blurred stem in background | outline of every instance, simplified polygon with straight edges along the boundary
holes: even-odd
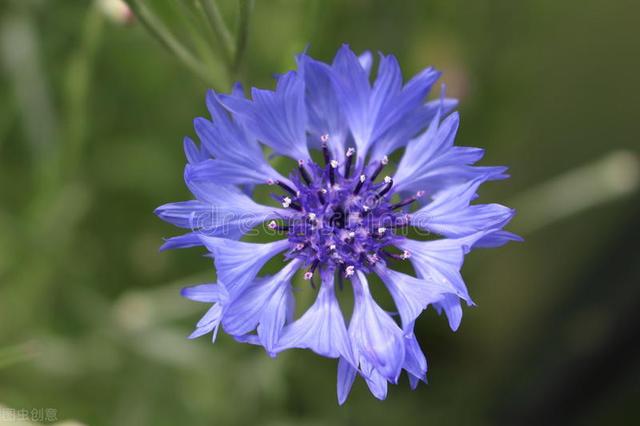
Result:
[[[558,221],[578,215],[591,208],[633,194],[640,184],[640,161],[635,153],[621,150],[612,152],[594,162],[566,172],[560,176],[551,179],[524,192],[516,198],[510,201],[509,205],[517,206],[518,210],[523,215],[518,221],[518,232],[524,235],[528,235]]]
[[[234,35],[229,29],[215,0],[162,0],[153,7],[146,0],[125,0],[135,15],[149,32],[153,36],[178,60],[202,81],[218,90],[226,90],[232,82],[240,79],[240,71],[247,43],[251,15],[254,5],[254,0],[238,0],[237,27]],[[175,7],[183,17],[189,37],[178,38],[158,13],[159,6]],[[205,22],[208,28],[201,28],[193,23],[194,19]],[[211,34],[216,42],[208,50]]]

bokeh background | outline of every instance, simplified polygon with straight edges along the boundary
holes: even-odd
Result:
[[[312,56],[329,61],[343,41],[355,48],[396,54],[407,77],[431,64],[444,71],[449,95],[459,97],[462,122],[457,144],[487,148],[484,164],[509,164],[513,178],[485,186],[482,198],[510,205],[520,211],[509,229],[525,236],[526,242],[468,255],[463,272],[477,307],[465,309],[462,325],[456,333],[430,309],[417,324],[417,334],[430,363],[429,382],[411,393],[404,377],[383,403],[374,399],[359,378],[345,407],[338,407],[335,395],[336,362],[305,351],[289,351],[272,360],[259,348],[238,344],[222,334],[214,346],[206,336],[191,342],[186,337],[205,306],[178,297],[182,286],[216,279],[211,263],[200,249],[158,253],[162,238],[178,233],[151,213],[159,204],[190,198],[182,180],[182,137],[193,134],[192,118],[205,115],[204,93],[209,86],[225,91],[234,76],[222,64],[223,50],[192,1],[145,0],[170,32],[204,60],[200,75],[180,61],[137,20],[102,1],[2,0],[0,7],[0,406],[4,417],[14,409],[52,408],[57,420],[92,425],[568,425],[640,425],[640,252],[639,135],[640,107],[640,3],[632,0],[474,0],[377,1],[369,0],[257,0],[251,19],[244,58],[235,77],[250,85],[273,87],[272,75],[294,67],[293,55],[309,45]],[[218,1],[222,17],[234,35],[239,9],[235,0]]]

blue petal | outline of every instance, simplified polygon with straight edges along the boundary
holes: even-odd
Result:
[[[261,313],[257,332],[260,342],[271,356],[275,356],[277,351],[276,346],[281,334],[282,329],[292,316],[295,302],[290,285],[279,285],[275,291],[268,300]]]
[[[203,150],[199,149],[193,140],[185,136],[183,143],[184,150],[188,163],[193,164],[206,160],[208,157],[207,153]]]
[[[394,125],[405,120],[407,116],[421,107],[432,86],[437,80],[440,77],[441,73],[432,68],[427,68],[417,75],[405,85],[400,93],[395,87],[387,93],[387,97],[380,105],[379,110],[374,110],[376,115],[376,124],[375,129],[372,135],[372,140],[375,141]],[[399,65],[396,72],[392,67],[390,72],[383,69],[384,61],[382,61],[379,70],[379,74],[384,71],[394,74],[399,72]]]
[[[407,327],[412,325],[421,312],[431,304],[440,301],[447,292],[451,292],[452,288],[440,281],[420,279],[411,276],[397,271],[392,270],[380,265],[376,268],[376,272],[385,284],[395,302],[396,306],[401,317],[404,331],[408,331]]]
[[[457,331],[461,322],[462,316],[462,308],[459,297],[453,294],[448,294],[444,296],[443,300],[439,302],[434,305],[438,311],[444,310],[448,320],[449,325],[452,331]]]
[[[268,165],[255,138],[248,133],[240,122],[233,120],[222,104],[222,97],[210,89],[207,94],[206,101],[207,106],[212,118],[212,122],[200,117],[194,120],[195,129],[204,146],[214,158],[222,159],[242,165],[250,165],[259,162]],[[231,96],[235,99],[245,100],[241,97]]]
[[[504,226],[515,214],[514,210],[498,204],[468,205],[476,196],[477,189],[487,178],[479,178],[461,185],[458,185],[438,193],[431,202],[412,215],[412,224],[416,227],[449,237],[458,237],[472,234],[486,229]]]
[[[413,377],[416,381],[411,381],[411,386],[414,390],[417,385],[417,379],[426,382],[427,361],[414,334],[411,333],[405,336],[405,346],[406,350],[405,355],[405,361],[403,367],[409,375],[410,380]]]
[[[204,284],[185,288],[181,290],[181,295],[186,298],[195,301],[208,303],[223,302],[227,300],[228,294],[224,286],[220,284]]]
[[[215,159],[208,159],[199,163],[187,165],[189,175],[192,181],[208,181],[220,184],[262,184],[266,183],[268,179],[279,180],[289,184],[289,181],[283,177],[271,167],[259,163],[245,166],[230,161]]]
[[[316,148],[320,148],[320,138],[324,135],[329,135],[328,146],[334,158],[342,163],[345,153],[345,143],[348,132],[347,126],[337,97],[333,88],[330,76],[331,70],[326,64],[314,60],[306,55],[302,54],[297,57],[299,72],[303,76],[307,92],[306,101],[309,122],[308,127],[311,145]]]
[[[464,258],[469,249],[485,233],[479,233],[468,237],[457,239],[444,239],[432,241],[418,241],[406,239],[395,244],[400,248],[410,252],[410,260],[415,269],[418,276],[445,285],[451,286],[452,292],[469,303],[473,303],[460,273]]]
[[[337,376],[337,395],[339,404],[343,405],[347,398],[349,394],[356,376],[356,370],[350,363],[350,362],[343,358],[340,358],[338,363]]]
[[[214,258],[219,281],[223,282],[229,294],[233,297],[248,283],[254,280],[261,268],[265,265],[268,260],[288,247],[289,243],[287,239],[269,243],[254,243],[242,242],[223,238],[219,238],[204,236],[200,236],[201,241],[212,254]]]
[[[335,295],[333,273],[324,273],[323,281],[314,304],[304,313],[302,317],[291,324],[284,329],[278,345],[279,350],[290,348],[308,348],[320,355],[331,358],[344,358],[353,365],[357,366],[352,350],[344,320],[341,310]]]
[[[368,77],[370,75],[373,61],[373,57],[370,51],[365,51],[360,55],[359,54],[358,59],[361,66],[364,70]]]
[[[203,335],[213,332],[212,337],[212,341],[215,342],[219,326],[224,314],[224,305],[220,303],[217,303],[212,306],[197,324],[196,329],[189,337],[190,339],[194,339]]]
[[[371,296],[365,276],[359,271],[356,279],[352,280],[355,298],[354,309],[349,328],[349,332],[354,350],[360,359],[361,367],[363,359],[388,380],[395,383],[400,373],[404,358],[404,344],[402,331],[388,314],[377,305]]]
[[[372,143],[371,161],[380,160],[383,156],[392,154],[394,151],[404,146],[421,131],[426,127],[429,122],[433,119],[440,108],[443,114],[447,114],[457,106],[458,101],[450,98],[446,98],[442,100],[428,102],[423,106],[412,111],[392,126]]]
[[[360,375],[364,378],[367,385],[372,394],[379,400],[384,400],[387,395],[387,379],[377,370],[365,359],[361,358],[360,362],[361,364],[361,370]]]
[[[291,313],[286,311],[292,310],[291,297],[287,295],[291,292],[290,279],[300,266],[301,262],[297,260],[293,260],[273,276],[256,279],[243,287],[242,291],[229,302],[223,321],[224,331],[233,336],[243,336],[248,334],[261,324],[265,324],[258,330],[261,343],[271,345],[265,348],[270,352],[274,352],[277,339],[283,324],[282,319],[291,318]]]
[[[466,147],[454,147],[453,145],[459,124],[459,117],[456,111],[440,122],[440,110],[433,119],[425,132],[408,143],[404,154],[398,166],[398,171],[394,177],[394,186],[397,191],[405,191],[424,190],[431,194],[436,193],[444,188],[478,178],[489,180],[502,179],[506,177],[504,167],[475,167],[471,165],[481,157],[482,151]]]
[[[190,232],[185,234],[173,237],[167,238],[160,248],[160,252],[161,251],[178,248],[186,248],[198,246],[202,245],[198,233],[194,232]]]
[[[375,140],[377,136],[381,135],[399,116],[404,116],[406,111],[397,109],[395,103],[392,102],[400,92],[402,85],[402,74],[396,58],[392,55],[385,56],[380,54],[380,61],[377,76],[371,94],[369,105],[369,112],[373,125],[371,139]]]
[[[517,235],[507,231],[501,230],[497,230],[497,231],[489,233],[476,242],[473,247],[476,248],[496,248],[502,246],[510,241],[522,242],[524,239]]]
[[[235,238],[246,233],[261,223],[269,219],[290,216],[290,211],[262,205],[256,203],[237,187],[229,185],[219,185],[209,181],[195,180],[191,178],[188,167],[185,174],[185,180],[189,188],[199,201],[194,206],[193,214],[186,219],[189,219],[188,227],[207,235]]]
[[[242,116],[251,132],[262,142],[274,149],[278,153],[297,159],[306,159],[310,158],[306,143],[307,114],[305,104],[305,85],[303,79],[292,71],[283,75],[278,79],[277,86],[275,91],[252,89],[252,103],[242,99],[227,97],[223,98],[224,105],[236,114]]]
[[[165,204],[157,208],[154,212],[159,218],[165,221],[181,228],[191,229],[197,217],[207,213],[210,211],[210,205],[197,200],[191,200],[189,201],[170,203]]]
[[[347,45],[343,45],[336,55],[332,67],[332,80],[342,109],[354,139],[358,152],[358,156],[363,159],[366,152],[366,148],[369,143],[372,130],[372,118],[369,113],[369,104],[371,93],[371,89],[367,73],[356,56]]]

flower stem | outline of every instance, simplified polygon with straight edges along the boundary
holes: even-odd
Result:
[[[234,59],[232,67],[232,73],[234,77],[237,75],[242,64],[242,61],[247,43],[250,19],[254,4],[254,0],[239,0],[239,20]]]
[[[208,74],[200,62],[186,47],[181,44],[141,0],[126,0],[134,13],[141,22],[153,36],[182,62],[186,66],[205,82],[209,82]]]
[[[219,42],[227,64],[231,64],[234,56],[234,48],[232,36],[228,29],[216,4],[215,0],[202,0],[203,9],[216,36]]]

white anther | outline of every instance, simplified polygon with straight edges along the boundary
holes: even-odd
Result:
[[[327,134],[323,134],[320,138],[321,142],[325,143],[328,142],[329,138],[329,135]]]
[[[420,198],[421,197],[425,195],[425,191],[421,191],[423,190],[419,191],[416,193],[416,197]]]
[[[329,249],[333,251],[334,250],[336,249],[336,245],[335,244],[331,244],[329,247]]]
[[[313,272],[307,271],[309,272],[305,272],[304,276],[304,280],[310,280],[313,276]]]
[[[383,165],[387,165],[389,161],[388,157],[386,155],[382,158],[381,162]]]
[[[271,186],[275,184],[275,180],[271,179],[268,179],[266,183]]]
[[[366,212],[370,210],[369,206],[365,205],[364,204],[363,209],[365,212]]]
[[[311,212],[311,213],[308,214],[308,218],[313,221],[316,220],[316,214]]]
[[[348,233],[349,238],[354,238],[355,236],[355,232],[352,231]]]
[[[366,176],[363,174],[361,174],[359,179],[361,183],[364,183],[366,179]]]
[[[355,149],[353,148],[348,148],[347,153],[346,151],[346,156],[348,157],[352,156],[355,152]]]
[[[277,227],[277,223],[273,220],[268,223],[268,227],[271,229],[276,229]]]
[[[392,179],[390,176],[385,176],[384,181],[384,182],[388,184],[389,183],[391,183]]]
[[[349,277],[353,275],[354,275],[355,271],[355,267],[351,265],[345,268],[345,277]]]
[[[338,167],[339,163],[337,160],[331,160],[330,164],[333,169],[334,167],[334,169]]]
[[[404,250],[402,254],[401,255],[401,259],[404,260],[405,260],[411,257],[411,253],[407,250]]]
[[[328,191],[324,188],[323,187],[320,191],[321,193],[326,194],[327,192]]]
[[[377,230],[379,234],[383,234],[385,233],[387,229],[384,227],[379,227],[378,230]]]
[[[295,249],[298,251],[302,250],[305,246],[305,244],[303,243],[298,243],[297,245],[296,243]]]
[[[282,202],[282,206],[285,208],[288,208],[291,204],[292,200],[290,199],[292,198],[286,197],[285,196]]]
[[[303,166],[305,162],[305,161],[301,159],[299,160],[298,161],[299,166]]]

